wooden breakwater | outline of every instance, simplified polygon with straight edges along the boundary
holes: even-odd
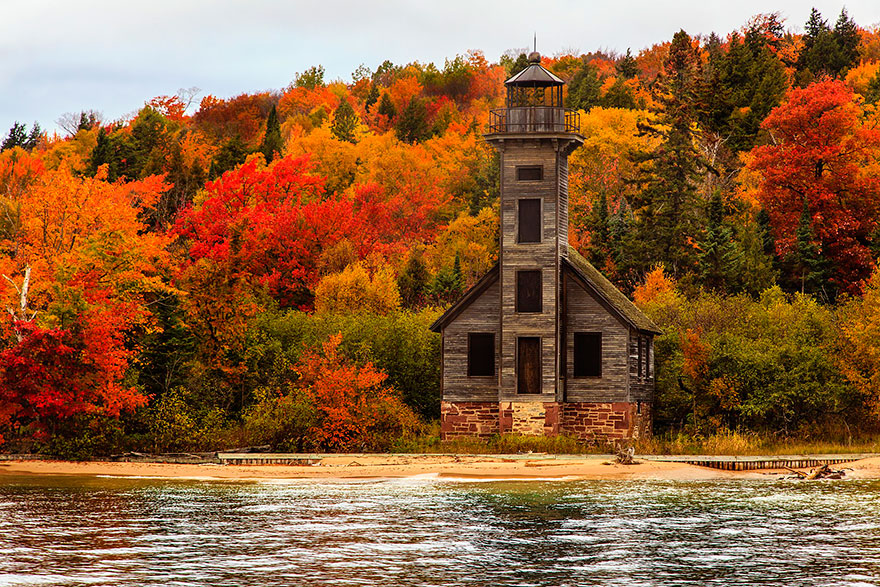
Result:
[[[308,466],[317,465],[321,463],[323,457],[318,455],[310,455],[290,453],[225,453],[219,452],[216,456],[220,463],[228,465],[277,465],[300,466]]]
[[[728,471],[742,471],[764,469],[786,469],[811,468],[823,465],[838,465],[879,455],[872,454],[785,455],[765,456],[724,456],[702,455],[639,455],[637,459],[672,462],[678,462]]]

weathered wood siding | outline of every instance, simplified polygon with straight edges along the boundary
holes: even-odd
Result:
[[[565,350],[566,354],[566,402],[610,403],[630,401],[628,397],[628,345],[630,338],[630,328],[618,318],[612,314],[573,276],[569,276],[566,280],[567,321]],[[573,350],[575,332],[600,332],[602,336],[602,377],[574,377]]]
[[[449,402],[460,401],[475,402],[497,401],[499,364],[497,353],[500,341],[500,331],[499,312],[500,294],[499,284],[496,280],[480,297],[475,300],[443,330],[443,400]],[[495,377],[468,377],[468,333],[494,333],[496,346]]]
[[[630,392],[630,401],[637,402],[652,402],[654,393],[653,337],[633,330],[629,337],[629,370]],[[640,336],[644,342],[643,352],[647,359],[647,369],[643,368],[640,376],[638,365],[638,342]]]
[[[556,331],[557,299],[559,256],[558,252],[559,222],[557,199],[560,182],[558,164],[561,159],[554,140],[535,138],[506,140],[501,151],[501,259],[500,266],[502,333],[501,342],[500,399],[510,401],[555,401],[557,374]],[[542,393],[525,396],[517,394],[516,363],[516,346],[518,336],[541,336],[542,358]],[[542,313],[515,313],[516,270],[542,270]],[[542,202],[542,239],[536,243],[517,243],[518,226],[517,201],[522,198],[540,198]],[[542,165],[543,179],[530,181],[517,181],[516,167]]]

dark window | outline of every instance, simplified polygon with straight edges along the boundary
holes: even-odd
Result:
[[[468,376],[476,377],[479,376],[493,376],[495,373],[495,335],[491,333],[468,333]]]
[[[516,168],[517,178],[518,181],[534,181],[543,179],[543,166],[519,166]]]
[[[602,337],[601,333],[574,333],[574,377],[601,377],[602,373]]]
[[[646,377],[651,378],[653,374],[652,363],[652,351],[651,353],[652,345],[652,339],[647,337],[645,344],[646,366]]]
[[[523,313],[538,313],[542,312],[542,282],[540,270],[529,270],[527,271],[518,271],[516,274],[517,283],[516,302],[516,312]]]
[[[519,199],[518,204],[518,242],[523,243],[527,243],[540,242],[542,235],[542,212],[540,199]]]
[[[541,392],[541,339],[538,337],[519,337],[517,340],[517,393],[522,394],[536,394]]]

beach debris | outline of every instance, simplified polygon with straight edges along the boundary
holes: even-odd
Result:
[[[345,466],[365,466],[357,461],[352,461]]]
[[[808,472],[801,471],[787,467],[784,468],[795,475],[795,477],[789,477],[806,480],[827,479],[842,479],[845,475],[845,471],[832,469],[828,464],[824,464],[817,467],[813,468]]]
[[[616,458],[616,463],[624,465],[633,465],[640,463],[634,459],[635,450],[634,447],[631,447],[624,449],[622,447],[617,449]]]

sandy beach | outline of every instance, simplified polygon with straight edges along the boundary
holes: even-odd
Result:
[[[341,455],[324,458],[318,465],[247,465],[179,464],[92,461],[84,462],[20,460],[0,462],[0,484],[4,476],[23,475],[101,476],[232,481],[276,479],[312,479],[331,480],[397,478],[423,476],[452,479],[557,479],[562,480],[635,479],[702,480],[730,478],[766,478],[767,474],[787,473],[783,470],[739,471],[724,471],[682,463],[641,460],[635,465],[622,465],[614,463],[606,457],[569,458],[564,460],[518,458],[514,459],[501,456],[395,455]],[[869,479],[880,478],[880,456],[833,467],[846,470],[846,478]]]

